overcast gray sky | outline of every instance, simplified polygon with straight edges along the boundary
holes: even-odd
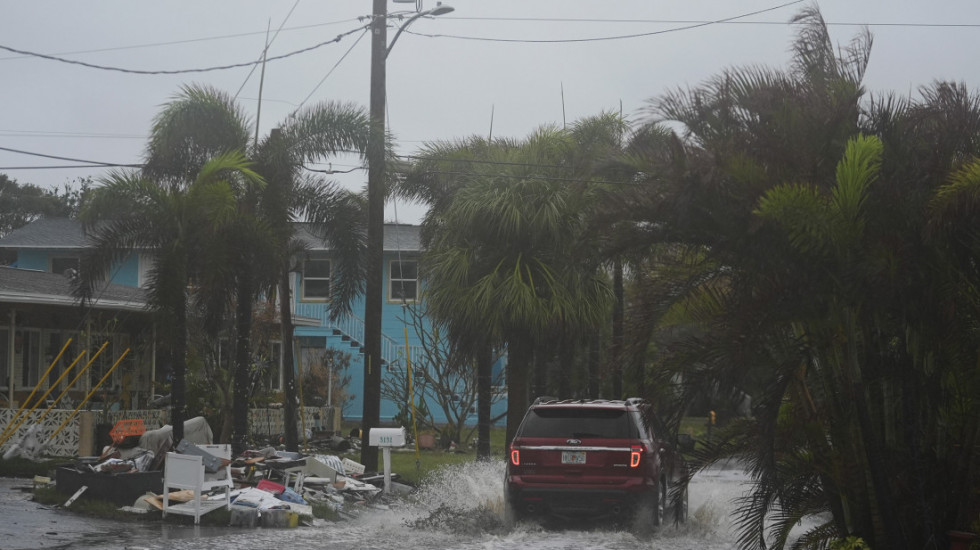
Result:
[[[492,117],[493,136],[523,137],[541,124],[568,122],[606,110],[620,111],[638,121],[648,100],[674,88],[694,86],[727,67],[749,65],[786,66],[795,29],[785,22],[810,3],[772,0],[444,0],[456,10],[437,18],[416,20],[398,40],[388,59],[388,120],[401,154],[411,154],[424,143],[490,133]],[[366,25],[372,0],[243,0],[169,1],[115,0],[9,1],[0,2],[0,46],[104,66],[141,71],[187,70],[252,62],[260,56],[269,29],[276,35],[268,53],[271,58],[313,46]],[[205,83],[236,95],[255,120],[260,75],[248,67],[173,75],[132,73],[92,68],[4,51],[0,51],[0,148],[109,163],[139,163],[151,119],[183,83]],[[824,0],[817,3],[837,44],[845,44],[867,24],[874,35],[874,47],[865,83],[870,92],[908,94],[938,78],[963,82],[972,90],[980,84],[980,2],[973,0],[914,1],[910,0]],[[357,31],[336,42],[266,64],[260,127],[263,134],[301,105],[326,100],[352,101],[367,106],[369,95],[370,35]],[[105,168],[27,168],[81,164],[0,150],[0,171],[21,182],[55,187],[79,177],[104,175]],[[419,207],[402,203],[387,208],[386,220],[417,223],[423,212]],[[366,170],[356,170],[340,180],[354,189],[364,186]],[[388,2],[389,13],[416,9],[414,4]],[[357,166],[353,159],[339,159],[332,168],[346,170]],[[388,40],[401,22],[393,17]],[[424,0],[424,10],[437,6],[435,0]]]

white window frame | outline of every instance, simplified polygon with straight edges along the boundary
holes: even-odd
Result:
[[[418,299],[419,288],[418,267],[418,259],[394,259],[389,261],[388,268],[388,301],[391,303],[415,303]],[[396,264],[412,263],[415,267],[415,278],[394,278],[395,273],[394,266]],[[400,283],[407,282],[410,281],[414,283],[415,291],[414,295],[410,297],[395,296],[395,284]]]
[[[327,258],[310,258],[303,261],[303,269],[301,275],[301,301],[306,302],[328,302],[332,288],[332,261]],[[307,276],[307,265],[312,262],[326,262],[328,275],[325,277],[320,276],[314,277]],[[323,295],[307,296],[307,282],[312,281],[316,282],[323,281],[327,281],[327,292]]]

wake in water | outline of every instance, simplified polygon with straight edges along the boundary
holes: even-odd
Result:
[[[403,521],[412,530],[431,534],[440,533],[474,538],[501,537],[508,539],[553,538],[557,530],[577,538],[599,537],[602,548],[617,548],[628,543],[634,549],[639,539],[620,527],[600,522],[568,522],[522,523],[515,526],[506,524],[503,494],[504,462],[497,461],[467,463],[447,467],[436,472],[422,485],[412,499],[414,514]],[[686,541],[697,540],[700,547],[711,548],[716,546],[705,546],[706,542],[720,543],[717,548],[730,548],[732,500],[744,493],[747,478],[741,469],[720,469],[707,471],[692,480],[689,490],[690,513],[688,521],[683,525],[668,524],[657,535],[657,548],[663,548],[665,543],[678,543],[678,548],[686,547]],[[493,545],[497,549],[505,546]]]
[[[689,489],[690,514],[688,522],[681,526],[668,526],[651,538],[639,538],[627,531],[594,523],[543,525],[531,522],[508,526],[504,520],[503,491],[504,463],[500,462],[468,463],[445,468],[435,473],[411,496],[385,498],[383,503],[362,508],[353,519],[334,522],[318,521],[313,528],[283,529],[234,529],[215,536],[177,540],[162,540],[160,534],[118,546],[100,544],[99,550],[135,547],[164,550],[238,550],[242,548],[274,548],[332,550],[350,549],[381,550],[400,548],[411,550],[522,550],[529,548],[548,550],[642,550],[733,550],[730,516],[733,507],[732,500],[745,492],[747,476],[739,469],[705,471],[694,478]]]

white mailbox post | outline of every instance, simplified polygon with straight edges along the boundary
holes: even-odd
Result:
[[[397,428],[371,428],[369,431],[369,446],[379,447],[383,450],[384,486],[384,493],[390,492],[391,476],[391,468],[390,453],[392,447],[402,447],[406,444],[407,436],[405,428],[401,427]]]

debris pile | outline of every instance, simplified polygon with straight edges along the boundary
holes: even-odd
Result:
[[[350,518],[366,505],[371,505],[382,493],[384,475],[365,475],[365,467],[350,459],[317,451],[312,454],[282,451],[272,447],[248,450],[236,457],[231,457],[229,446],[212,444],[212,433],[203,416],[185,422],[185,439],[173,448],[171,426],[145,432],[136,422],[120,428],[113,436],[113,444],[104,448],[100,456],[81,458],[56,470],[59,492],[72,493],[87,486],[89,495],[110,500],[135,511],[158,510],[171,513],[194,515],[196,524],[201,515],[226,506],[231,512],[231,525],[283,527],[294,526],[312,519],[316,507],[328,507],[337,517]],[[357,442],[334,436],[330,449],[356,449]],[[179,473],[176,467],[167,468],[167,456],[175,457],[170,462],[188,463],[188,455],[199,459]],[[339,446],[336,439],[345,440]]]

